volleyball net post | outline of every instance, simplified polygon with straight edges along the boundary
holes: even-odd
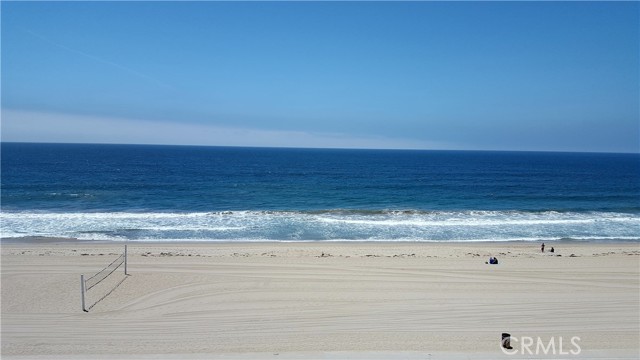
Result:
[[[85,286],[84,275],[82,274],[80,275],[81,283],[81,293],[82,309],[84,312],[88,312],[87,308],[86,310],[85,299]]]

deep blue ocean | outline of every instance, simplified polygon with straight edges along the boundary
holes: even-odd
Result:
[[[640,154],[363,150],[303,149],[120,145],[1,143],[1,236],[8,239],[29,236],[62,237],[92,240],[219,241],[537,241],[572,240],[605,241],[613,240],[640,241]]]

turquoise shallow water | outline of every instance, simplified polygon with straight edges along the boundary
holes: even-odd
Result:
[[[591,154],[557,153],[284,149],[115,145],[28,144],[2,143],[2,237],[51,236],[114,240],[333,241],[465,241],[552,240],[569,239],[596,241],[619,240],[640,241],[640,156],[636,154]]]

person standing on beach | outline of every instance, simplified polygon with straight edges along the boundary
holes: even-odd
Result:
[[[541,252],[544,253],[545,244],[543,243],[542,242],[541,248]]]

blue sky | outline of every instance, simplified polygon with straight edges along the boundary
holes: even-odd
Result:
[[[2,2],[2,141],[141,143],[206,145],[570,151],[640,152],[639,2],[185,2]]]

